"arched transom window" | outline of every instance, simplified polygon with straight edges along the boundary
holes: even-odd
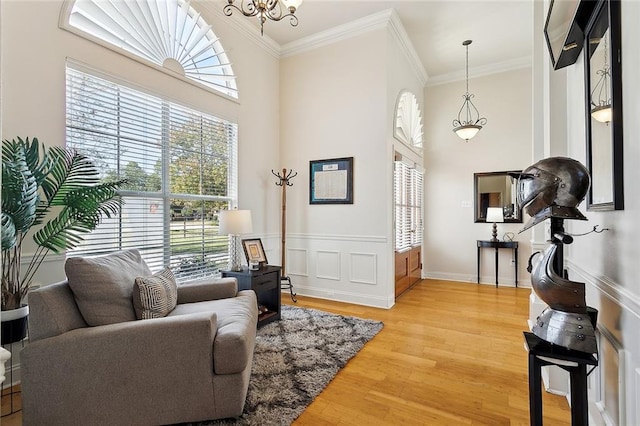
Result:
[[[423,145],[423,129],[421,112],[416,98],[414,94],[408,91],[402,91],[399,96],[396,107],[396,114],[394,122],[394,137],[410,147],[421,151]]]
[[[75,0],[68,16],[68,24],[65,28],[103,44],[125,50],[137,57],[175,72],[237,99],[238,93],[231,65],[221,44],[209,25],[191,6],[189,0],[156,0],[138,1],[116,0]]]

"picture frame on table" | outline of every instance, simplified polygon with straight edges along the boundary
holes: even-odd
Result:
[[[246,259],[248,264],[257,262],[261,265],[265,265],[268,263],[264,249],[260,238],[254,238],[252,239],[243,239],[242,244]]]
[[[310,161],[309,204],[353,204],[353,157],[345,157],[332,159]]]

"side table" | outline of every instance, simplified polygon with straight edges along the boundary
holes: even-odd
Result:
[[[499,256],[498,256],[500,248],[508,248],[513,249],[514,253],[515,267],[515,286],[518,286],[518,241],[499,241],[481,240],[477,240],[477,282],[479,285],[480,279],[481,249],[486,247],[495,248],[495,283],[498,288],[498,274],[499,266],[498,262]]]
[[[222,277],[236,277],[238,284],[238,290],[254,290],[258,300],[258,306],[260,310],[258,320],[258,327],[280,319],[281,315],[281,293],[280,288],[281,276],[281,267],[272,265],[266,265],[257,270],[251,270],[244,268],[240,271],[221,270]]]

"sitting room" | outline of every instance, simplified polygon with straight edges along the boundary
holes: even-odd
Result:
[[[416,1],[242,0],[0,0],[0,122],[3,144],[2,209],[2,425],[310,424],[463,424],[640,425],[640,288],[637,261],[640,168],[627,162],[640,158],[638,85],[640,3],[633,0],[420,0]],[[542,329],[548,311],[588,318],[593,341],[587,349],[557,342]],[[578,305],[554,304],[540,286],[551,281],[577,289]],[[554,194],[527,182],[543,180],[552,167]],[[551,356],[536,354],[531,335],[550,345]],[[19,332],[8,328],[20,317]]]

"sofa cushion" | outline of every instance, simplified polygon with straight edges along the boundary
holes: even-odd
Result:
[[[206,311],[215,312],[217,316],[217,331],[213,342],[214,358],[214,374],[230,374],[242,372],[251,358],[254,350],[257,325],[257,305],[255,293],[251,290],[246,291],[240,291],[236,297],[224,299],[180,304],[167,316],[183,315]]]
[[[100,257],[88,258],[75,257],[66,260],[65,269],[69,285],[73,293],[80,312],[88,325],[95,326],[136,320],[132,297],[135,278],[139,276],[150,276],[151,272],[137,250],[126,250]]]
[[[137,319],[143,319],[160,318],[164,317],[176,307],[177,301],[177,287],[174,275],[167,266],[163,270],[151,276],[145,277],[136,277],[134,282],[133,301],[135,311]]]

